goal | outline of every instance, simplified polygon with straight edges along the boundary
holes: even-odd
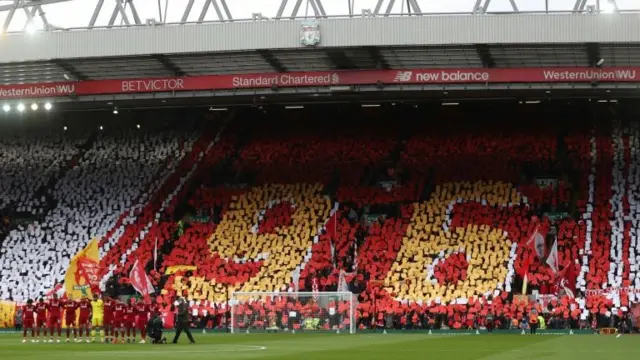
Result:
[[[357,301],[356,296],[350,292],[234,292],[231,297],[229,303],[231,310],[231,320],[230,329],[231,333],[258,331],[259,332],[313,332],[326,331],[356,333],[356,321],[355,317]]]

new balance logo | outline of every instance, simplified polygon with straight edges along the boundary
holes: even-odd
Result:
[[[411,81],[412,77],[412,71],[399,71],[396,75],[394,79],[394,82],[407,82]]]

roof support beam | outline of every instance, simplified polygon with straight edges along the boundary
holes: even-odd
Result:
[[[183,70],[167,57],[161,54],[157,54],[152,56],[153,58],[163,65],[163,66],[168,72],[174,76],[179,77],[185,76],[186,74]]]
[[[181,24],[185,24],[187,22],[188,18],[189,15],[191,11],[195,0],[189,0],[186,7],[180,22]]]
[[[266,49],[260,49],[262,50],[257,50],[257,52],[272,68],[278,72],[282,73],[288,71],[286,67],[276,58],[270,50]]]
[[[406,12],[410,14],[423,15],[422,11],[417,1],[418,0],[406,0]],[[393,10],[396,0],[388,0],[386,8],[383,15],[386,17],[394,13]],[[375,7],[373,12],[374,16],[380,15],[380,11],[385,3],[385,0],[378,0]],[[403,9],[399,12],[405,12],[404,7],[405,0],[401,0],[402,5]]]
[[[472,10],[473,15],[474,14],[486,14],[488,10],[488,8],[491,2],[491,0],[476,0],[476,1]],[[519,12],[519,9],[517,5],[516,0],[509,0],[509,2],[514,13],[515,12]]]
[[[116,20],[120,17],[121,21],[120,25],[124,25],[128,26],[132,24],[127,13],[127,8],[129,8],[130,15],[135,25],[141,25],[142,23],[135,5],[134,0],[114,0],[114,8],[113,10],[107,26],[109,28],[116,26]],[[103,7],[105,0],[98,0],[95,7],[88,26],[90,28],[95,27],[96,22]]]
[[[7,32],[14,18],[16,10],[23,10],[27,19],[23,27],[24,30],[33,23],[36,15],[39,15],[45,30],[51,29],[51,25],[48,20],[42,7],[45,5],[65,2],[71,0],[12,0],[12,4],[0,6],[0,12],[8,12],[0,32],[3,33]]]
[[[20,0],[12,0],[13,2],[12,4],[4,5],[0,5],[0,12],[8,11],[16,8],[16,3],[18,3],[17,8],[37,6],[40,6],[65,2],[72,1],[70,0],[42,0],[36,1],[30,0],[32,1],[24,0],[26,1]]]
[[[112,27],[115,23],[119,13],[121,16],[121,24],[123,23],[129,27],[130,23],[127,15],[125,11],[125,7],[121,4],[123,0],[115,0],[115,6],[110,19],[107,27]]]
[[[495,61],[491,53],[488,45],[484,44],[478,44],[474,46],[477,53],[481,60],[484,67],[487,68],[493,68],[496,66]]]
[[[93,28],[94,27],[100,12],[104,3],[104,0],[98,0],[98,1],[95,8],[91,18],[88,26],[89,28]]]
[[[348,70],[359,69],[347,56],[343,50],[337,49],[325,49],[325,53],[329,58],[331,62],[335,65],[337,69],[344,70]]]
[[[229,20],[233,20],[233,18],[226,3],[226,0],[206,0],[201,11],[200,15],[198,19],[198,24],[203,22],[210,7],[213,6],[218,18],[218,20],[223,22]],[[189,14],[185,11],[183,18]],[[224,11],[224,15],[221,9],[221,7]],[[193,5],[191,2],[188,5]],[[190,12],[189,6],[188,7]]]
[[[60,59],[56,59],[51,61],[54,63],[64,71],[65,77],[70,77],[74,80],[79,81],[89,80],[89,77],[83,73],[77,70],[74,66],[67,62]]]
[[[587,2],[587,0],[576,0],[574,5],[573,12],[582,12],[585,10]]]
[[[319,18],[326,18],[327,16],[325,9],[321,0],[295,0],[293,8],[289,16],[287,16],[291,19],[297,18],[302,4],[306,1],[306,6],[307,8],[304,15],[306,18],[309,8],[311,8],[314,17]],[[289,0],[281,0],[280,5],[276,14],[276,19],[284,18],[283,17]]]
[[[596,43],[587,43],[586,46],[586,50],[588,58],[589,66],[592,67],[596,67],[601,58],[600,44]]]
[[[377,70],[378,69],[382,69],[386,70],[390,69],[390,67],[388,63],[377,47],[372,46],[368,46],[364,48],[368,53],[371,58],[375,61]]]

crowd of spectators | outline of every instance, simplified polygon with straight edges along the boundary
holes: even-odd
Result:
[[[68,169],[47,192],[55,201],[55,206],[43,212],[43,219],[3,234],[0,226],[0,297],[20,301],[43,293],[62,277],[70,258],[92,238],[100,239],[102,276],[124,279],[134,260],[142,261],[160,292],[160,301],[169,305],[174,297],[185,294],[200,317],[228,311],[230,293],[238,291],[335,291],[345,286],[358,295],[356,326],[398,328],[481,328],[489,323],[498,328],[520,327],[531,311],[536,310],[550,328],[603,326],[617,316],[625,320],[634,295],[587,295],[587,290],[638,286],[639,245],[632,235],[637,227],[635,192],[637,137],[624,135],[619,124],[612,129],[580,130],[563,135],[552,123],[530,127],[479,128],[466,120],[426,129],[419,125],[402,139],[395,131],[387,134],[379,122],[341,125],[340,131],[330,131],[313,119],[303,125],[298,118],[250,123],[248,129],[234,123],[229,129],[208,131],[150,129],[100,133],[87,151],[80,151],[75,140],[60,138],[6,142],[13,155],[2,159],[10,171],[0,181],[7,200],[0,207],[19,204],[18,209],[39,213],[48,199],[34,196],[65,165]],[[260,328],[291,323],[289,313],[326,312],[313,327],[346,327],[342,305],[313,310],[313,304],[287,304],[240,304],[242,326]],[[535,233],[548,234],[546,248],[557,245],[559,265],[577,267],[577,297],[561,296],[543,305],[513,297],[522,287],[523,266],[528,274],[529,290],[545,296],[555,294],[557,272],[547,264],[547,253],[526,267],[527,260],[534,255],[527,244]],[[195,215],[183,231],[176,209],[184,202]],[[38,176],[31,178],[15,164],[23,164]],[[161,251],[158,265],[150,266],[155,249]],[[543,186],[535,182],[539,178],[554,179]],[[64,157],[51,157],[58,148]]]

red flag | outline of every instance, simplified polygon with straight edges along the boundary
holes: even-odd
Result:
[[[151,282],[148,276],[138,261],[136,261],[133,266],[129,275],[129,279],[132,286],[141,294],[145,297],[149,296],[151,294],[155,291]]]
[[[576,290],[576,279],[577,277],[575,269],[575,264],[569,263],[558,275],[556,283],[557,283],[557,287],[558,293],[564,292],[568,297],[574,298]]]

